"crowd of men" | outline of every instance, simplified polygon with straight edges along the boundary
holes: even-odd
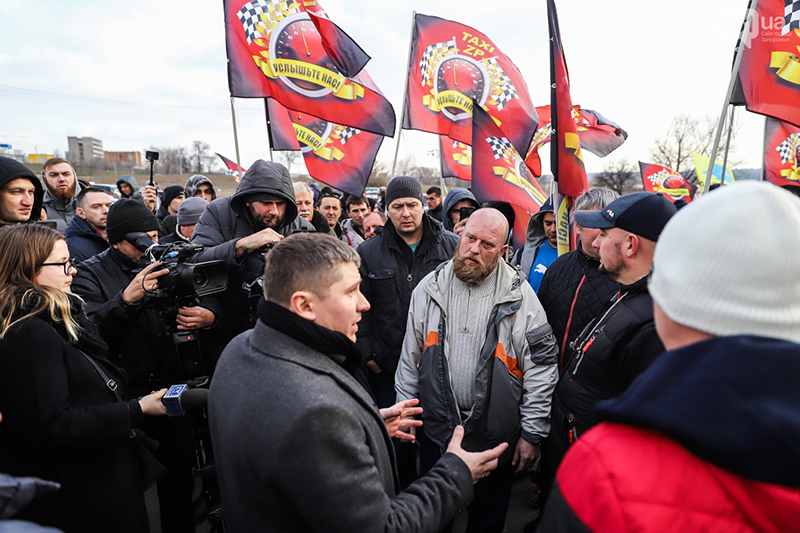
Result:
[[[109,358],[128,373],[131,398],[185,379],[180,353],[181,333],[192,332],[199,340],[204,368],[212,377],[208,411],[226,522],[231,531],[449,531],[457,514],[467,510],[467,532],[502,532],[515,478],[532,473],[539,488],[530,502],[543,509],[539,531],[610,531],[711,530],[790,530],[800,522],[799,398],[795,382],[800,373],[800,282],[794,274],[800,257],[800,200],[770,184],[729,185],[679,209],[664,195],[643,192],[620,196],[609,189],[591,189],[574,201],[577,249],[558,257],[554,206],[548,201],[530,218],[524,246],[510,250],[514,213],[501,203],[480,204],[469,189],[424,189],[414,177],[394,177],[377,200],[293,181],[282,164],[257,160],[243,176],[232,196],[218,198],[209,178],[195,174],[182,186],[139,188],[133,175],[118,179],[119,200],[79,179],[69,162],[58,157],[45,162],[40,179],[18,162],[0,157],[0,224],[48,223],[64,233],[78,269],[73,286],[110,349]],[[148,419],[145,433],[161,442],[155,456],[167,469],[158,486],[162,531],[193,531],[197,510],[193,500],[193,443],[184,418]],[[163,304],[150,298],[170,269],[148,260],[138,240],[143,234],[153,242],[200,245],[191,262],[222,261],[228,279],[225,291],[180,301],[167,321]]]

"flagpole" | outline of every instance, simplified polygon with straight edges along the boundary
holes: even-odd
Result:
[[[770,118],[765,116],[764,119],[764,132],[762,144],[762,171],[760,177],[760,181],[766,181],[766,168],[764,162],[764,158],[763,154],[767,153],[766,152],[767,146],[767,122]]]
[[[751,0],[745,21],[740,32],[732,73],[717,129],[711,155],[708,169],[706,175],[706,180],[703,193],[706,194],[710,189],[716,157],[725,121],[737,78],[746,44],[744,39],[745,33],[749,29],[759,0]],[[720,184],[724,184],[724,175],[722,175]]]
[[[720,185],[724,184],[726,172],[728,156],[729,152],[730,144],[734,122],[735,106],[732,106],[731,109],[730,121],[727,136],[722,169]],[[708,173],[707,176],[708,179]]]
[[[269,111],[268,106],[268,98],[264,98],[265,112],[267,127],[267,131],[268,135],[267,136],[269,148],[269,153],[270,161],[273,162],[273,152],[272,145],[273,147],[270,119]]]
[[[402,133],[403,122],[406,110],[409,72],[411,65],[411,57],[413,45],[413,39],[416,17],[416,12],[415,9],[412,13],[412,22],[409,43],[408,59],[404,85],[402,111],[398,122],[396,148],[392,168],[392,173],[391,177],[395,177],[395,170],[398,157]]]
[[[232,95],[230,98],[232,115],[233,129],[234,135],[236,156],[237,168],[237,176],[240,180],[242,176],[241,168],[242,169],[240,162],[240,157],[238,137],[238,133],[236,117],[235,109],[234,104],[234,98]]]

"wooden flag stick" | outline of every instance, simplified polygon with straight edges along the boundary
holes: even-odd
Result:
[[[716,132],[708,169],[706,175],[706,180],[703,193],[705,194],[709,191],[713,175],[713,171],[722,133],[727,115],[727,111],[732,97],[741,63],[745,46],[745,34],[749,29],[759,0],[751,0],[745,21],[740,32],[732,73],[718,125]],[[724,174],[721,179],[721,184],[724,183]]]

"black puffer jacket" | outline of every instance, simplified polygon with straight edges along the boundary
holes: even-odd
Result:
[[[387,220],[381,233],[365,241],[357,250],[362,260],[360,270],[362,279],[361,290],[371,305],[371,309],[363,314],[358,333],[358,344],[364,357],[368,359],[374,358],[379,367],[394,376],[399,359],[405,332],[412,292],[420,281],[440,264],[452,258],[458,242],[458,237],[443,228],[442,224],[427,216],[423,216],[424,231],[422,240],[413,256],[412,266],[410,270],[400,246],[407,246],[396,232],[391,221]]]
[[[596,324],[590,325],[585,333],[576,340],[576,346],[583,345],[582,351],[570,351],[565,370],[555,390],[552,405],[552,424],[547,446],[547,454],[543,457],[545,472],[553,477],[559,463],[569,447],[569,430],[567,418],[571,412],[574,422],[574,428],[577,439],[603,419],[595,412],[595,405],[601,401],[617,398],[665,349],[655,330],[653,315],[653,301],[648,291],[646,277],[632,284],[620,286],[620,299],[614,298],[605,305],[598,314]]]
[[[229,287],[225,292],[209,297],[217,300],[224,311],[220,325],[220,332],[227,341],[255,324],[255,305],[260,291],[255,289],[255,301],[249,302],[248,297],[252,283],[264,273],[264,255],[257,251],[252,251],[237,259],[235,253],[235,245],[238,240],[264,229],[253,219],[246,204],[249,196],[255,193],[268,193],[285,199],[286,205],[283,223],[276,231],[285,237],[289,237],[296,228],[314,232],[314,227],[306,220],[298,216],[293,186],[287,170],[281,164],[257,160],[246,173],[232,196],[214,200],[208,205],[195,227],[192,242],[205,246],[205,250],[193,258],[195,262],[217,260],[223,260],[229,268]]]
[[[564,356],[570,352],[568,346],[596,316],[603,307],[618,291],[619,284],[609,279],[606,275],[599,272],[599,261],[589,257],[583,251],[579,241],[577,249],[561,256],[552,263],[544,275],[538,294],[539,299],[555,335],[559,349],[559,371],[563,370]]]

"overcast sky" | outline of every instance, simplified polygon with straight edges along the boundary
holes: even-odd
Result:
[[[31,153],[66,152],[68,135],[99,137],[108,151],[142,150],[152,146],[190,145],[195,139],[210,143],[211,150],[236,159],[227,80],[222,0],[196,0],[189,2],[154,0],[102,1],[0,0],[0,142]],[[562,36],[571,78],[573,103],[602,112],[629,132],[628,142],[604,160],[586,153],[587,170],[600,171],[607,161],[622,158],[647,161],[654,139],[665,134],[674,116],[684,113],[718,117],[729,80],[733,49],[747,6],[747,0],[674,0],[666,3],[635,0],[561,0],[558,5]],[[549,104],[549,55],[545,0],[519,2],[323,0],[328,14],[373,57],[366,68],[400,116],[413,10],[467,24],[488,35],[520,68],[536,106]],[[262,99],[236,99],[242,165],[247,167],[256,159],[269,157]],[[740,155],[745,167],[761,167],[763,117],[738,110]],[[438,145],[434,135],[404,131],[399,157],[414,153],[418,164],[439,165],[425,153]],[[385,139],[378,159],[392,161],[396,139]]]

